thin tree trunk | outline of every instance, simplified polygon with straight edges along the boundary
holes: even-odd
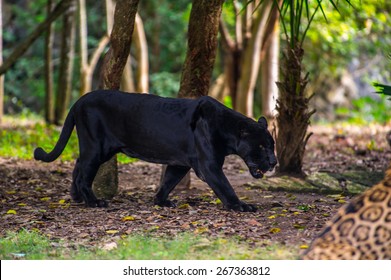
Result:
[[[129,55],[136,14],[137,12],[139,0],[131,0],[127,1],[118,1],[115,8],[114,22],[110,38],[111,45],[104,58],[104,61],[101,73],[101,81],[100,88],[107,89],[113,89],[118,90],[120,87],[122,73]],[[94,192],[98,198],[103,198],[110,199],[115,195],[118,189],[118,178],[117,157],[115,156],[101,166],[94,180],[93,188]]]
[[[92,87],[92,77],[97,63],[100,57],[109,41],[109,35],[104,35],[100,41],[97,47],[89,60],[88,51],[87,34],[88,36],[87,25],[87,18],[86,5],[85,0],[79,0],[79,21],[80,27],[79,31],[80,53],[80,86],[79,95],[81,96],[86,93],[91,91]]]
[[[4,103],[4,75],[0,74],[0,125],[2,122],[4,111],[3,105]],[[2,66],[3,60],[3,38],[2,15],[2,1],[0,0],[0,67]]]
[[[0,67],[0,75],[5,73],[10,67],[14,65],[18,58],[24,54],[25,52],[38,37],[47,30],[48,26],[68,9],[72,4],[74,0],[61,0],[53,10],[51,14],[47,17],[45,21],[38,25],[36,29],[19,44],[8,57]]]
[[[276,84],[279,78],[279,27],[277,21],[268,43],[265,47],[264,54],[262,61],[260,74],[260,78],[261,88],[260,92],[262,100],[262,114],[267,117],[272,118],[276,113],[276,103],[278,95],[278,88]]]
[[[47,29],[45,40],[45,121],[50,124],[54,124],[54,95],[53,74],[53,61],[52,57],[54,37],[54,30],[53,23],[50,23]],[[47,11],[48,17],[53,10],[54,4],[52,0],[48,0],[47,7]]]
[[[145,35],[143,22],[138,13],[136,17],[135,27],[133,35],[133,38],[135,50],[135,59],[138,63],[136,74],[136,81],[137,85],[136,90],[138,92],[145,93],[149,91],[149,72],[148,51],[148,47],[146,37]]]
[[[188,29],[188,47],[180,84],[179,97],[196,98],[208,94],[212,72],[216,55],[217,45],[217,35],[222,7],[224,0],[193,0]]]
[[[299,44],[295,44],[293,50],[288,43],[287,48],[284,52],[284,56],[282,60],[283,64],[281,68],[281,72],[282,78],[281,82],[276,82],[279,89],[279,97],[277,101],[277,118],[278,130],[275,132],[277,136],[276,141],[276,147],[279,166],[278,170],[280,174],[289,174],[299,176],[304,176],[302,169],[304,153],[306,144],[311,134],[307,134],[307,129],[310,122],[310,118],[316,110],[308,111],[308,104],[311,97],[307,98],[304,92],[306,86],[308,82],[308,73],[304,78],[302,75],[302,62],[304,50],[300,48]]]
[[[63,120],[64,120],[69,106],[72,88],[73,66],[74,59],[75,39],[75,27],[76,3],[75,0],[64,15],[63,20],[62,42],[59,75],[56,103],[55,112],[55,124],[62,124]]]
[[[253,118],[253,107],[254,91],[260,67],[260,56],[263,37],[267,26],[268,16],[271,10],[272,5],[271,1],[265,1],[255,13],[255,17],[252,22],[251,36],[246,45],[243,54],[241,62],[241,74],[238,86],[235,103],[236,105],[235,109],[241,113]]]
[[[130,55],[129,55],[127,59],[126,65],[125,65],[122,76],[121,81],[120,89],[123,91],[128,92],[135,92],[136,90],[135,84],[134,82],[132,64],[132,59]]]

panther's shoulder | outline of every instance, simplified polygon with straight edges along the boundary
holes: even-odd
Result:
[[[325,227],[317,238],[315,238],[310,247],[303,256],[303,259],[391,259],[391,164],[387,170],[384,179],[379,183],[373,186],[368,190],[354,199],[348,204],[340,209],[338,212]]]

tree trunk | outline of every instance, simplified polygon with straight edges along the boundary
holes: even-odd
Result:
[[[4,110],[3,106],[4,102],[4,75],[0,74],[0,125],[1,125],[3,117]],[[3,38],[2,18],[2,1],[0,0],[0,67],[2,66],[3,60]]]
[[[289,174],[299,176],[304,176],[302,169],[304,153],[306,144],[311,134],[307,134],[307,129],[310,122],[310,117],[316,110],[309,111],[308,104],[311,97],[307,98],[304,92],[306,86],[308,82],[308,74],[302,78],[302,62],[304,51],[298,44],[294,44],[295,47],[292,49],[289,41],[282,60],[283,63],[281,69],[282,81],[277,83],[279,90],[279,97],[277,101],[277,118],[278,130],[275,131],[277,136],[276,143],[277,156],[279,164],[279,174]]]
[[[198,98],[202,96],[208,95],[213,68],[216,56],[217,44],[217,37],[220,17],[224,0],[193,0],[188,27],[188,47],[185,62],[183,68],[178,96],[182,98]],[[178,185],[190,186],[190,174],[188,173]],[[166,166],[163,166],[161,179],[163,178]]]
[[[224,0],[193,0],[188,29],[188,47],[180,84],[179,97],[195,98],[206,95],[208,94],[212,72],[216,55],[217,43],[217,35],[220,17]]]
[[[141,18],[138,13],[136,16],[135,29],[133,35],[134,44],[135,50],[135,59],[138,63],[136,74],[136,80],[137,86],[135,91],[143,93],[149,92],[149,72],[148,51],[148,47],[144,30],[144,26]]]
[[[129,55],[127,59],[126,65],[125,65],[122,76],[121,81],[120,89],[123,91],[128,92],[135,92],[136,88],[134,82],[132,64],[132,59],[130,55]]]
[[[45,41],[45,121],[50,124],[54,124],[54,95],[53,74],[54,69],[53,66],[53,61],[52,57],[54,37],[54,30],[53,23],[50,23],[47,29]],[[47,10],[48,18],[53,9],[54,5],[52,0],[48,0],[47,6]]]
[[[75,37],[75,28],[76,3],[74,0],[73,2],[63,16],[62,39],[61,52],[60,63],[59,76],[56,101],[55,112],[55,124],[62,124],[63,120],[64,120],[67,113],[70,101],[71,94],[72,88],[73,66],[74,59]]]
[[[262,115],[272,119],[276,113],[276,103],[278,96],[278,88],[275,82],[279,80],[279,71],[278,67],[279,55],[279,29],[278,22],[275,23],[274,29],[268,43],[265,47],[264,54],[262,61],[260,74],[260,78],[261,88],[260,92],[262,100]]]
[[[114,22],[110,38],[111,45],[104,58],[101,74],[101,83],[100,87],[104,89],[119,89],[123,70],[130,52],[131,41],[134,28],[135,19],[138,7],[139,0],[130,0],[128,1],[118,1],[115,8]],[[93,188],[95,195],[99,198],[103,198],[110,199],[115,195],[118,189],[118,176],[117,159],[116,156],[102,165],[99,170],[94,181]]]
[[[91,91],[92,87],[92,78],[95,68],[100,56],[104,50],[109,41],[109,35],[104,35],[100,41],[97,48],[96,48],[89,61],[87,35],[88,35],[87,26],[87,18],[86,5],[85,0],[79,0],[79,26],[80,24],[79,32],[80,54],[80,84],[79,95],[81,96],[86,93]]]
[[[67,10],[72,4],[75,0],[61,0],[53,10],[51,14],[47,17],[45,21],[38,25],[36,29],[24,40],[17,46],[0,67],[0,75],[5,73],[17,60],[21,56],[25,53],[25,52],[30,46],[42,33],[46,31],[49,25]]]

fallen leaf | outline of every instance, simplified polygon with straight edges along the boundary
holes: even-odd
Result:
[[[118,230],[106,230],[106,233],[109,234],[115,234],[119,232]]]
[[[16,210],[11,209],[9,210],[8,210],[6,214],[15,215],[17,214]]]
[[[300,249],[308,249],[309,246],[306,244],[302,244],[301,246],[300,244]]]
[[[177,207],[180,209],[187,209],[191,206],[187,203],[185,203],[180,205]]]
[[[209,229],[205,227],[199,227],[195,229],[194,233],[197,234],[201,234],[209,231]]]
[[[122,221],[133,221],[136,219],[132,216],[126,216],[122,218]]]
[[[65,204],[66,200],[62,199],[61,200],[60,199],[58,203],[61,204]]]
[[[267,218],[269,219],[275,219],[277,217],[274,215],[272,215]]]
[[[222,203],[220,199],[214,199],[216,200],[212,200],[211,203],[217,205]]]
[[[293,227],[297,229],[305,229],[305,226],[304,226],[300,224],[296,224],[298,223],[294,224],[293,223]]]
[[[51,199],[50,197],[43,197],[39,200],[43,201],[47,201]]]
[[[276,234],[274,233],[278,233],[282,230],[279,228],[272,228],[268,231],[271,233]]]
[[[18,203],[17,205],[21,207],[27,206],[27,204],[23,203]]]

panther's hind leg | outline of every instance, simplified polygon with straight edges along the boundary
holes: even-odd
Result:
[[[74,169],[72,175],[73,178],[70,193],[72,198],[76,203],[80,203],[83,202],[83,198],[81,192],[80,193],[80,188],[78,184],[78,178],[80,175],[80,168],[79,157],[76,161]]]
[[[107,207],[108,205],[106,201],[97,199],[92,189],[92,184],[94,179],[101,164],[99,161],[93,160],[84,160],[80,159],[80,163],[79,174],[76,181],[77,186],[84,201],[88,207]]]
[[[170,193],[175,187],[182,179],[187,173],[190,169],[190,167],[180,166],[173,166],[169,165],[167,167],[160,186],[154,200],[154,204],[165,207],[176,207],[175,203],[167,199]]]

